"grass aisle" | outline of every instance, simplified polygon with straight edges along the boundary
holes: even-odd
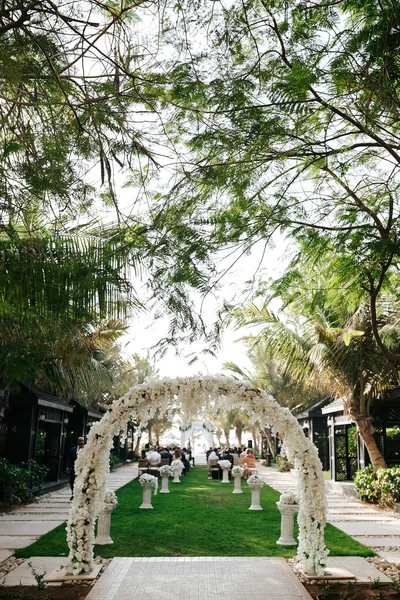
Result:
[[[206,467],[196,467],[178,484],[169,483],[171,494],[158,494],[152,497],[153,510],[139,509],[143,492],[137,479],[117,491],[119,503],[111,518],[111,536],[115,544],[95,547],[95,556],[100,555],[105,558],[117,556],[133,557],[150,556],[277,556],[290,557],[296,555],[296,547],[276,546],[280,533],[280,514],[275,504],[280,494],[266,485],[261,491],[261,503],[264,511],[249,511],[250,501],[250,487],[242,481],[243,494],[232,494],[234,485],[208,480]],[[42,537],[32,545],[16,552],[16,557],[49,556],[67,556],[65,524]],[[326,542],[332,556],[347,555],[374,556],[373,552],[329,524],[326,529]]]

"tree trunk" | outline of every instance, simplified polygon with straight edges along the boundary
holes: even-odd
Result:
[[[238,445],[240,448],[242,445],[242,440],[243,428],[241,427],[236,426],[235,431],[237,439]]]
[[[375,472],[380,468],[387,468],[387,464],[378,447],[375,439],[373,435],[373,428],[371,424],[371,418],[364,414],[356,413],[358,414],[351,413],[351,416],[356,423],[358,431],[364,442],[366,447],[373,467]]]
[[[152,438],[152,425],[148,426],[148,442],[151,447],[153,445]]]
[[[140,453],[140,444],[142,436],[142,434],[141,432],[138,436],[137,440],[135,445],[134,452],[138,457]]]
[[[230,447],[230,430],[228,429],[224,429],[224,431],[226,442],[226,446],[229,447]]]
[[[259,454],[259,428],[254,426],[254,427],[251,428],[252,435],[254,448],[254,452],[257,454]]]
[[[268,444],[269,449],[271,454],[274,459],[275,457],[275,448],[272,437],[271,430],[271,429],[266,427],[265,430],[265,434]]]
[[[217,437],[218,443],[219,448],[221,445],[221,439],[222,431],[218,428],[215,433],[215,436]]]

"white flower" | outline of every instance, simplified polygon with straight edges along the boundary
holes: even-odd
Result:
[[[292,490],[287,490],[287,491],[281,494],[279,502],[282,504],[297,505],[298,503],[298,497],[296,493]]]
[[[230,469],[231,467],[232,466],[230,461],[228,460],[219,460],[218,463],[222,470],[223,469]]]
[[[238,466],[234,466],[232,469],[232,475],[242,475],[244,470],[242,467]]]
[[[256,484],[262,487],[264,484],[265,483],[259,475],[255,474],[253,475],[252,475],[248,478],[247,482],[249,485]]]
[[[173,475],[173,469],[168,465],[162,465],[159,470],[161,477],[172,477]]]
[[[139,479],[139,482],[143,488],[146,484],[152,487],[157,487],[158,485],[158,478],[154,476],[146,473],[142,475],[141,475]]]
[[[105,502],[103,503],[116,505],[118,504],[118,500],[116,495],[114,491],[107,489],[105,493],[103,501]]]
[[[182,461],[179,459],[172,461],[171,465],[169,466],[171,467],[173,471],[178,471],[182,472],[184,470],[184,466]]]

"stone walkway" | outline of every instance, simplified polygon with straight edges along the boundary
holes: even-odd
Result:
[[[115,558],[95,585],[85,600],[261,600],[312,600],[310,596],[283,558],[237,557],[180,557],[178,558]]]

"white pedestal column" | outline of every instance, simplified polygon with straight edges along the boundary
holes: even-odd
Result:
[[[260,492],[262,485],[261,486],[257,484],[249,484],[251,488],[252,492],[251,493],[251,505],[249,509],[250,510],[263,510],[263,509],[260,504]]]
[[[294,526],[294,516],[298,511],[298,505],[284,504],[277,502],[277,506],[281,514],[281,535],[279,539],[276,543],[279,545],[297,545],[297,543],[293,536]]]
[[[173,483],[180,483],[180,474],[181,474],[180,470],[176,469],[174,471]]]
[[[222,469],[222,479],[221,483],[229,483],[229,469],[224,469],[226,468]]]
[[[108,503],[104,503],[101,511],[98,516],[97,531],[97,535],[95,539],[95,544],[101,545],[112,544],[113,542],[110,536],[111,514],[116,507],[115,504]]]
[[[160,491],[160,493],[170,493],[170,491],[168,485],[168,476],[164,476],[166,477],[162,477],[162,487]]]
[[[241,488],[241,476],[240,474],[238,475],[234,475],[234,489],[232,493],[236,494],[240,494],[244,492],[243,491]]]
[[[144,485],[143,488],[143,496],[142,505],[139,507],[142,509],[153,509],[153,507],[151,503],[151,497],[153,486],[149,485]]]

